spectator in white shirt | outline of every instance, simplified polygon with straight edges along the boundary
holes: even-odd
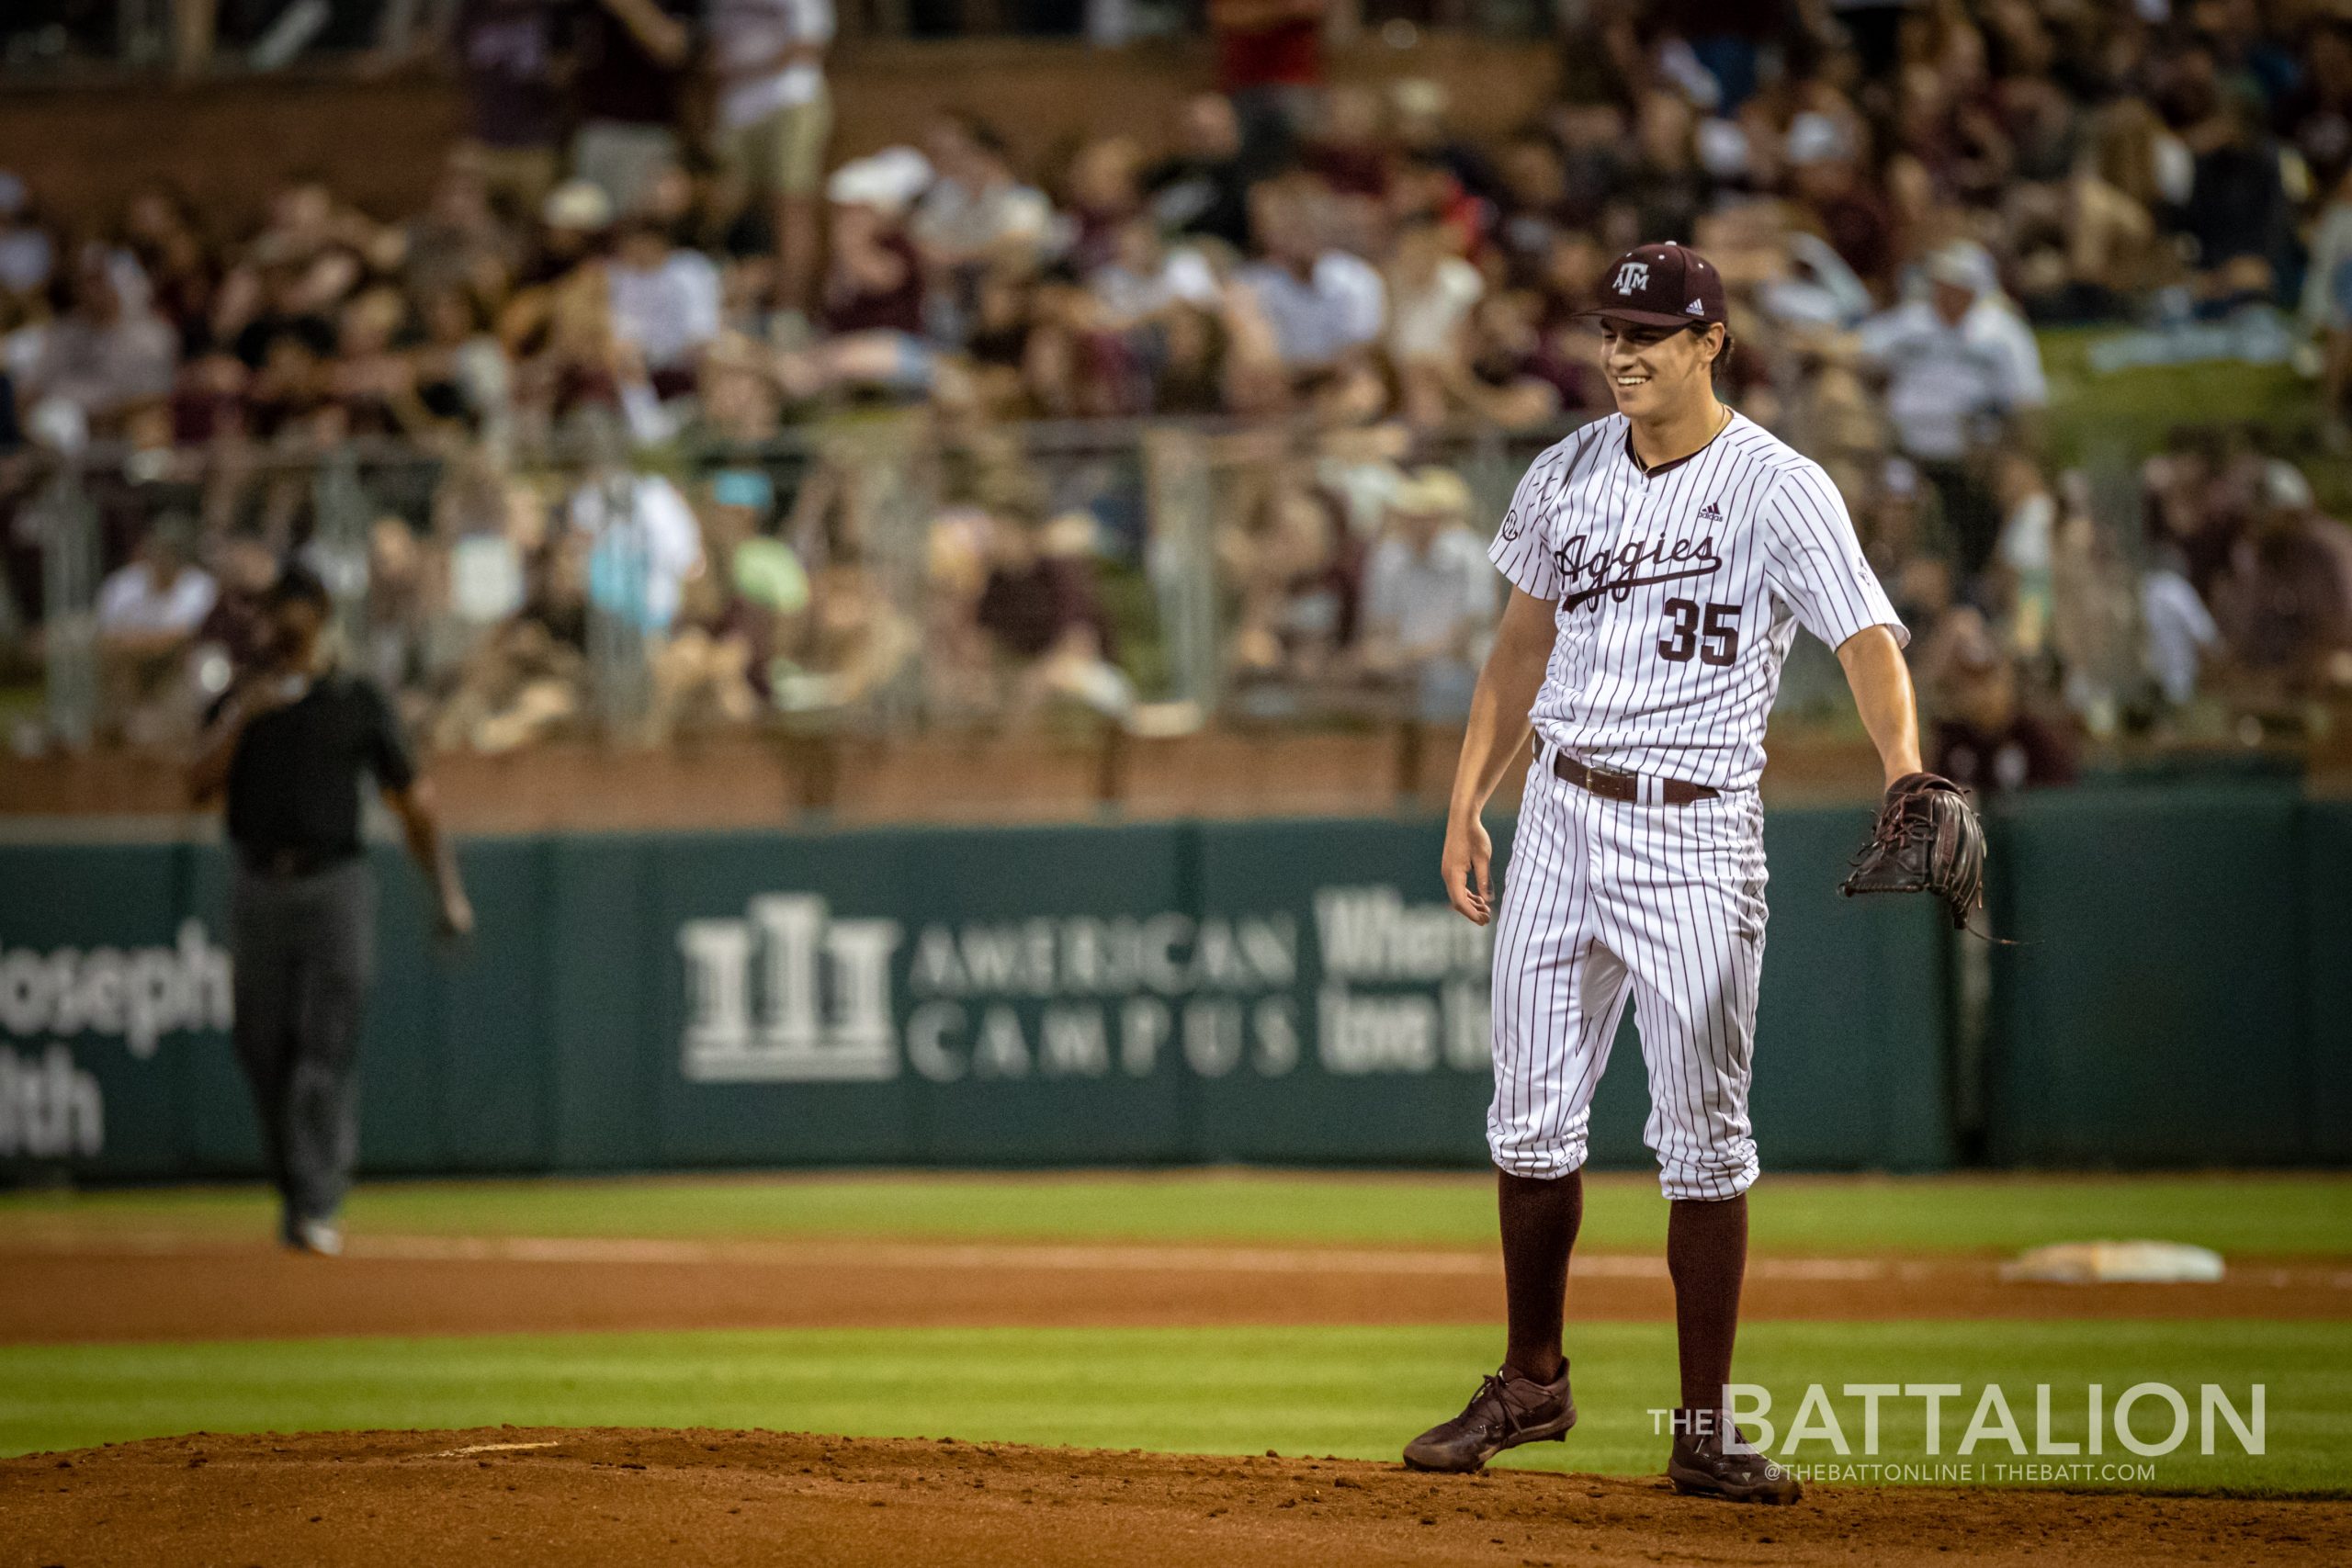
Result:
[[[713,261],[702,252],[675,247],[660,223],[641,219],[626,226],[607,271],[612,328],[616,341],[635,349],[653,380],[655,390],[665,397],[691,389],[700,352],[718,335],[721,320],[721,279]]]
[[[2001,292],[1991,258],[1981,246],[1964,241],[1937,253],[1928,265],[1928,293],[1871,319],[1860,329],[1862,351],[1888,373],[1887,409],[1905,453],[1917,460],[1956,461],[1998,436],[1998,422],[2044,406],[2049,397],[2038,347],[2030,329]]]
[[[1902,451],[1915,461],[1938,491],[1958,541],[1961,569],[1971,575],[1984,567],[2000,522],[1981,468],[1983,458],[2016,434],[2019,420],[2047,404],[2048,389],[2033,332],[2001,292],[1993,261],[1980,245],[1962,241],[1936,253],[1928,265],[1928,293],[1866,321],[1859,331],[1860,350],[1886,375],[1885,411]]]
[[[1311,187],[1275,180],[1252,189],[1253,225],[1267,256],[1238,270],[1231,294],[1229,325],[1243,382],[1236,386],[1236,400],[1250,412],[1279,412],[1293,392],[1312,391],[1327,401],[1347,396],[1351,382],[1369,374],[1365,353],[1381,336],[1387,311],[1386,288],[1379,273],[1361,258],[1324,243],[1327,215]]]
[[[651,474],[608,473],[590,479],[570,500],[571,525],[593,541],[588,563],[589,600],[604,615],[645,632],[666,633],[677,619],[686,581],[705,570],[701,529],[687,502],[667,478]],[[628,503],[628,515],[616,517],[615,501],[625,494]]]
[[[2144,658],[2147,672],[2164,704],[2175,708],[2187,705],[2196,695],[2201,666],[2218,650],[2222,637],[2214,619],[2188,580],[2177,547],[2166,547],[2141,581],[2140,609],[2144,631]]]
[[[836,29],[832,0],[711,0],[708,41],[718,88],[717,113],[719,156],[756,198],[771,203],[778,246],[778,299],[790,309],[806,309],[818,259],[818,210],[832,117],[822,62]]]
[[[1466,486],[1451,469],[1426,466],[1395,490],[1386,505],[1391,529],[1374,550],[1367,571],[1360,663],[1371,680],[1408,689],[1419,718],[1431,722],[1455,721],[1465,715],[1498,608],[1498,596],[1483,543],[1466,523],[1471,500]]]
[[[1377,341],[1386,314],[1386,288],[1378,273],[1360,257],[1323,244],[1318,218],[1306,191],[1262,186],[1255,195],[1255,217],[1268,255],[1240,270],[1238,282],[1270,330],[1283,366],[1293,372],[1329,368],[1348,355]]]
[[[1996,462],[1995,491],[2003,518],[1996,558],[2006,578],[2007,637],[2011,652],[2033,656],[2042,649],[2048,627],[2051,604],[2053,541],[2059,515],[2058,504],[2034,459],[2024,452],[2004,452]]]
[[[29,197],[22,179],[12,172],[0,170],[0,299],[11,296],[28,300],[50,284],[56,262],[56,245],[51,234],[29,214]]]
[[[1386,285],[1390,306],[1385,345],[1401,387],[1401,411],[1409,422],[1423,425],[1442,423],[1447,409],[1446,390],[1466,367],[1465,327],[1486,288],[1479,271],[1453,249],[1448,228],[1432,216],[1409,218],[1399,224]]]
[[[1050,235],[1054,215],[1047,197],[1015,179],[1004,143],[990,127],[967,116],[944,115],[934,121],[924,141],[936,179],[917,202],[908,231],[928,265],[942,272],[959,273],[997,262],[1024,265],[1036,259]]]
[[[141,542],[136,559],[105,578],[97,596],[97,620],[101,639],[110,646],[148,648],[175,646],[193,634],[209,612],[216,598],[216,583],[191,559],[189,528],[184,520],[167,519],[154,526]]]
[[[193,528],[185,517],[160,520],[141,540],[136,559],[104,579],[97,596],[96,617],[106,717],[135,743],[164,739],[175,720],[191,717],[192,688],[180,677],[186,652],[219,597],[216,581],[192,560]]]
[[[170,325],[150,309],[145,276],[127,254],[93,248],[85,253],[73,282],[71,310],[43,329],[20,399],[31,409],[29,423],[45,432],[72,433],[60,445],[75,446],[91,426],[108,422],[136,405],[164,397],[172,390],[180,345]]]
[[[1110,259],[1088,275],[1085,281],[1108,330],[1122,331],[1142,324],[1182,304],[1213,311],[1222,305],[1222,286],[1210,264],[1196,248],[1166,245],[1153,219],[1141,215],[1120,225],[1114,239]]]

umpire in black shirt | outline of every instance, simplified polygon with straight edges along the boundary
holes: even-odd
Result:
[[[318,576],[289,564],[266,597],[267,651],[216,707],[189,773],[191,795],[199,805],[225,789],[227,831],[235,862],[230,930],[234,968],[234,1044],[256,1101],[268,1165],[283,1201],[281,1237],[289,1247],[332,1256],[343,1247],[337,1217],[356,1156],[357,1038],[373,961],[376,889],[361,844],[361,773],[369,773],[403,825],[409,852],[434,884],[442,931],[458,937],[470,931],[473,917],[456,864],[384,693],[336,666],[326,634],[333,602]]]

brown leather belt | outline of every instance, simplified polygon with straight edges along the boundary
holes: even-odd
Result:
[[[1555,751],[1551,769],[1557,778],[1601,797],[1635,805],[1641,803],[1641,777],[1634,774],[1591,768],[1563,752]],[[1663,805],[1679,806],[1718,797],[1720,792],[1713,786],[1675,779],[1655,780]]]

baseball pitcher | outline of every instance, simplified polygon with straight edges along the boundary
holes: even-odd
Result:
[[[1478,686],[1453,786],[1442,868],[1452,906],[1478,925],[1497,920],[1493,979],[1495,1095],[1487,1118],[1507,1280],[1508,1351],[1462,1414],[1415,1438],[1404,1454],[1415,1469],[1474,1472],[1506,1447],[1565,1436],[1577,1421],[1562,1335],[1566,1269],[1580,1221],[1590,1102],[1626,1000],[1633,999],[1653,1103],[1645,1130],[1671,1209],[1667,1253],[1677,1302],[1680,1383],[1668,1474],[1681,1492],[1743,1501],[1793,1502],[1799,1481],[1737,1440],[1724,1412],[1747,1255],[1747,1191],[1759,1170],[1747,1106],[1766,914],[1759,778],[1766,717],[1799,625],[1836,649],[1891,788],[1851,892],[1928,888],[1973,902],[1965,857],[1975,826],[1958,793],[1922,772],[1905,630],[1862,554],[1840,497],[1819,467],[1717,400],[1713,374],[1730,348],[1721,276],[1691,249],[1664,243],[1633,250],[1609,274],[1597,316],[1617,410],[1544,453],[1521,482],[1489,554],[1513,589]],[[1532,731],[1533,755],[1499,910],[1489,880],[1491,843],[1479,814]]]

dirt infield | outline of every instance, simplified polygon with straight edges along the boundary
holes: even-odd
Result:
[[[736,1432],[511,1429],[175,1438],[0,1461],[0,1568],[57,1564],[572,1564],[576,1562],[1130,1565],[1825,1563],[2061,1561],[2083,1564],[2352,1561],[2352,1503],[1897,1486],[1816,1487],[1797,1509],[1749,1510],[1677,1497],[1655,1481],[1514,1472],[1471,1479],[1415,1476],[1390,1465],[1290,1457],[1245,1459]],[[305,1336],[705,1328],[1493,1322],[1499,1314],[1500,1269],[1488,1253],[1442,1249],[361,1236],[339,1262],[287,1255],[263,1244],[160,1235],[17,1238],[0,1246],[0,1342],[52,1344]],[[2352,1316],[2352,1265],[2239,1265],[2217,1286],[2076,1288],[2006,1282],[1982,1260],[1763,1258],[1752,1262],[1747,1306],[1751,1318]],[[1585,1320],[1671,1318],[1671,1293],[1661,1258],[1606,1253],[1577,1259],[1570,1310]]]
[[[947,1564],[1125,1565],[1494,1564],[1500,1568],[1703,1562],[1905,1565],[1954,1561],[2102,1564],[2352,1561],[2352,1502],[2262,1501],[2038,1491],[1815,1487],[1797,1507],[1766,1510],[1679,1498],[1659,1482],[1514,1472],[1476,1478],[1416,1476],[1393,1466],[1291,1458],[1226,1459],[910,1440],[858,1440],[752,1432],[503,1429],[159,1440],[0,1461],[0,1560],[12,1564],[310,1564],[335,1568],[442,1562],[530,1565],[602,1562],[863,1565]]]
[[[0,1246],[0,1342],[44,1343],[356,1335],[840,1326],[1197,1325],[1279,1323],[1486,1323],[1500,1314],[1500,1269],[1493,1254],[1442,1250],[895,1243],[713,1243],[587,1239],[362,1237],[339,1262],[286,1255],[271,1247],[159,1236]],[[1989,1262],[1762,1258],[1751,1261],[1744,1309],[1750,1319],[2216,1317],[2352,1318],[2352,1267],[2236,1265],[2229,1280],[2211,1285],[2071,1286],[2004,1282]],[[1580,1320],[1670,1320],[1672,1293],[1661,1257],[1607,1254],[1577,1258],[1569,1309]]]

